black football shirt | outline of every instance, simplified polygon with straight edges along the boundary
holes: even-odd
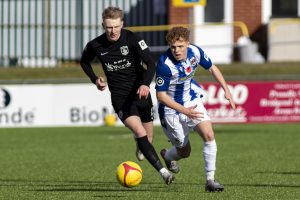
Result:
[[[125,99],[131,98],[135,98],[137,90],[141,85],[145,85],[149,86],[153,78],[155,71],[155,64],[150,51],[145,41],[131,31],[122,28],[120,38],[115,42],[108,41],[105,33],[88,42],[82,54],[80,62],[82,68],[94,85],[97,78],[98,78],[94,72],[90,64],[95,57],[100,61],[107,79],[108,86],[111,94],[112,103],[115,109],[119,109]],[[147,66],[146,70],[143,66],[143,62]]]

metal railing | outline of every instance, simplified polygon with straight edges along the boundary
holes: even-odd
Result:
[[[140,25],[165,24],[167,19],[167,12],[156,12],[153,1],[145,0],[47,0],[0,0],[0,66],[11,65],[36,66],[55,66],[58,61],[78,60],[85,45],[88,41],[104,32],[101,25],[102,17],[101,15],[104,8],[111,5],[120,7],[124,11],[125,23],[127,26],[134,25]],[[149,41],[150,45],[155,45],[159,46],[164,41],[161,36],[163,33],[144,33],[143,37]]]
[[[103,9],[109,5],[115,5],[121,7],[124,11],[126,28],[136,32],[142,36],[154,51],[159,51],[166,46],[165,37],[166,31],[175,25],[165,25],[167,22],[167,11],[163,12],[157,12],[156,8],[152,1],[144,0],[76,0],[0,0],[0,66],[17,65],[27,67],[56,66],[58,61],[76,61],[80,58],[82,50],[87,42],[103,32],[101,25],[102,18],[101,14]],[[249,35],[247,27],[244,23],[239,21],[230,23],[207,23],[202,25],[186,24],[175,24],[187,27],[192,29],[201,26],[230,26],[239,27],[245,36]]]

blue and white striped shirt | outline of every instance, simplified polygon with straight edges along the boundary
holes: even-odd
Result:
[[[193,87],[201,87],[193,79],[196,70],[199,65],[207,70],[213,65],[210,59],[201,48],[190,44],[187,50],[187,59],[184,61],[177,61],[173,56],[169,48],[163,55],[161,55],[156,68],[156,88],[155,86],[157,92],[164,91],[179,104],[183,105],[187,102],[191,101],[199,95],[197,90],[193,89]],[[176,111],[172,109],[160,104],[159,107],[159,112],[162,112],[170,114],[176,113]]]

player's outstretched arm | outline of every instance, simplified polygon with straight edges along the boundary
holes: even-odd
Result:
[[[232,97],[231,93],[223,76],[221,72],[218,68],[218,67],[214,65],[213,64],[209,70],[212,74],[214,77],[219,83],[223,89],[225,94],[225,97],[229,102],[231,106],[231,108],[235,109],[236,107]]]

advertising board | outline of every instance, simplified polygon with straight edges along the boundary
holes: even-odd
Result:
[[[0,85],[0,127],[24,127],[47,126],[98,126],[104,124],[104,117],[108,114],[114,113],[111,103],[108,89],[102,92],[98,91],[94,85],[89,83],[85,84],[50,84],[28,85]],[[203,102],[214,123],[296,123],[300,122],[300,81],[272,81],[268,82],[232,82],[228,83],[230,89],[234,100],[236,104],[236,110],[231,109],[229,103],[224,97],[224,92],[217,83],[205,83],[200,85],[204,88],[203,97]],[[160,125],[157,112],[157,101],[155,97],[155,87],[153,83],[151,86],[151,93],[154,105],[154,124]],[[121,125],[120,119],[116,125]]]

